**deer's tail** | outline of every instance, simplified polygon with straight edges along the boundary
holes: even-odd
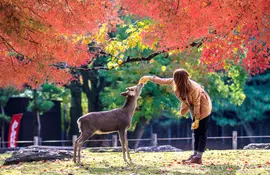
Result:
[[[77,121],[78,126],[79,130],[80,133],[81,131],[81,123],[80,119],[81,119],[80,117]]]

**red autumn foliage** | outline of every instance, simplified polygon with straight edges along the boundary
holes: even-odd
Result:
[[[228,0],[224,1],[220,0],[173,0],[169,1],[159,0],[121,0],[127,10],[142,17],[147,16],[157,21],[158,25],[152,28],[148,35],[153,36],[159,36],[161,49],[172,48],[178,48],[181,50],[185,49],[187,45],[197,39],[203,38],[204,42],[203,47],[202,62],[208,65],[210,70],[218,70],[223,69],[226,60],[230,59],[236,63],[242,64],[251,73],[258,73],[267,69],[270,63],[269,54],[269,44],[270,40],[269,35],[269,25],[270,2],[266,0]],[[247,56],[243,61],[238,55],[247,51]]]
[[[225,1],[217,0],[172,0],[168,1],[162,0],[82,0],[26,0],[1,0],[0,5],[0,86],[6,86],[12,84],[18,87],[24,83],[28,83],[32,86],[38,86],[47,81],[52,82],[65,83],[70,79],[70,75],[64,70],[56,69],[53,65],[60,62],[64,62],[71,66],[77,66],[82,64],[91,59],[91,55],[89,55],[87,45],[80,40],[78,41],[74,40],[74,36],[84,36],[91,35],[98,27],[101,23],[108,23],[114,25],[119,22],[118,13],[119,6],[125,10],[125,14],[130,13],[139,15],[143,17],[149,17],[157,22],[149,30],[144,32],[146,42],[153,42],[157,36],[159,39],[160,50],[171,48],[178,48],[183,51],[190,43],[199,39],[203,39],[202,63],[207,64],[210,70],[216,70],[223,69],[226,61],[229,59],[236,63],[242,64],[251,73],[258,73],[269,68],[269,26],[270,2],[266,0],[229,0]],[[245,52],[247,56],[243,61],[238,55]],[[22,54],[22,57],[14,56],[18,53]],[[16,54],[9,54],[12,52]]]
[[[27,0],[1,0],[0,5],[0,19],[1,23],[0,28],[0,86],[10,85],[11,84],[19,86],[26,82],[33,86],[37,86],[47,81],[65,83],[71,76],[64,71],[58,70],[52,65],[60,62],[64,62],[72,66],[80,65],[92,58],[88,53],[88,47],[80,41],[73,40],[77,35],[84,36],[88,35],[96,29],[101,24],[107,22],[112,22],[112,18],[117,20],[117,12],[115,6],[112,1],[92,0],[81,1],[81,0]],[[15,55],[19,53],[23,55],[19,58]]]

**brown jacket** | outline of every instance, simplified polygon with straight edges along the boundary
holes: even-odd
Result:
[[[185,115],[189,110],[189,105],[193,105],[194,107],[194,115],[200,120],[210,115],[212,109],[212,105],[211,100],[209,96],[203,88],[203,87],[194,81],[192,80],[190,80],[191,84],[191,89],[187,97],[187,100],[183,100],[179,97],[178,93],[174,91],[175,94],[178,99],[182,102],[180,111],[181,115]],[[149,80],[157,84],[164,85],[171,85],[173,88],[174,83],[173,78],[161,78],[154,76]]]

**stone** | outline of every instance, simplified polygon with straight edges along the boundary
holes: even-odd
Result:
[[[68,160],[73,157],[73,153],[71,151],[55,149],[50,149],[34,148],[30,148],[26,147],[26,148],[16,151],[13,152],[12,156],[8,158],[5,160],[3,165],[6,165],[17,164],[21,162],[29,162],[35,161],[58,160]]]
[[[159,146],[155,146],[145,147],[141,147],[136,149],[135,152],[182,152],[182,149],[179,149],[170,145],[163,145]]]
[[[249,144],[242,149],[270,149],[270,143],[253,143]]]

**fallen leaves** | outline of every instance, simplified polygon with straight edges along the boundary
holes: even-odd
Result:
[[[78,175],[87,174],[98,174],[102,175],[109,174],[113,175],[120,174],[131,174],[133,173],[142,175],[146,174],[218,174],[224,175],[231,174],[266,174],[269,170],[270,160],[269,162],[270,153],[266,151],[249,151],[238,150],[234,151],[207,151],[204,155],[202,165],[192,164],[183,164],[181,161],[190,155],[190,152],[174,153],[135,153],[131,154],[134,164],[135,165],[129,165],[125,164],[122,158],[122,153],[93,153],[85,151],[83,155],[85,158],[83,161],[84,167],[77,166],[71,161],[63,161],[59,160],[53,161],[44,161],[28,163],[22,163],[17,165],[7,166],[1,166],[1,173],[9,175],[10,174],[21,174],[21,172],[27,172],[27,174],[74,174]],[[3,155],[0,155],[0,161],[1,159]],[[245,155],[251,155],[248,157]]]

